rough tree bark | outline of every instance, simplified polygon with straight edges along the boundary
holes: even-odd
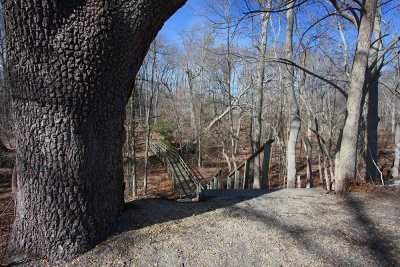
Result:
[[[114,0],[74,0],[70,1],[50,0],[27,1],[9,0],[3,3],[8,44],[8,63],[14,111],[16,120],[15,127],[17,162],[16,172],[18,185],[16,215],[12,236],[12,249],[54,260],[68,259],[86,251],[105,238],[111,226],[116,220],[123,207],[123,175],[122,152],[125,134],[123,124],[125,116],[125,106],[128,100],[134,77],[138,71],[150,44],[165,21],[180,7],[184,4],[185,0]]]
[[[377,0],[366,1],[362,9],[362,13],[360,25],[358,31],[357,46],[354,60],[349,92],[346,106],[347,110],[347,116],[343,130],[343,134],[340,149],[337,172],[335,175],[336,191],[339,193],[344,193],[347,189],[349,181],[355,177],[355,171],[357,155],[357,135],[359,128],[360,109],[364,83],[366,76],[366,71],[368,64],[368,56],[371,43],[371,38],[377,3]]]
[[[296,97],[294,89],[294,83],[293,79],[294,71],[294,67],[290,65],[285,65],[286,70],[284,76],[285,87],[287,91],[288,96],[288,100],[290,115],[290,129],[288,142],[287,147],[287,188],[295,188],[296,184],[296,146],[298,135],[300,130],[301,122],[299,116],[299,108]],[[289,1],[287,5],[288,10],[286,14],[287,19],[286,32],[285,48],[286,54],[286,59],[293,62],[293,39],[294,11],[293,7],[296,1]]]

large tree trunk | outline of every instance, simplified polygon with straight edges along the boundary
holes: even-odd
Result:
[[[95,0],[56,1],[52,0],[30,1],[9,0],[4,2],[8,41],[8,58],[10,79],[13,96],[13,105],[16,119],[15,128],[17,156],[17,166],[16,171],[18,184],[16,214],[12,237],[12,249],[56,260],[71,258],[86,251],[105,238],[123,208],[123,176],[122,149],[125,139],[124,122],[125,108],[134,79],[151,42],[163,24],[185,1],[181,0],[166,1],[162,0],[111,1]]]
[[[299,116],[299,108],[296,97],[294,89],[294,83],[293,79],[294,73],[294,67],[287,65],[285,67],[286,69],[284,78],[285,80],[285,85],[287,92],[288,96],[288,100],[290,115],[290,129],[288,142],[287,147],[287,188],[295,188],[296,184],[296,147],[298,135],[300,130],[301,122]],[[294,15],[294,11],[293,7],[296,1],[290,1],[287,6],[288,10],[286,15],[287,19],[285,48],[286,52],[286,57],[289,61],[293,61],[293,35]]]
[[[376,9],[377,0],[365,1],[365,4],[358,34],[356,54],[354,60],[350,86],[347,102],[347,116],[343,130],[343,135],[340,150],[340,156],[338,162],[338,171],[335,175],[336,181],[336,191],[341,194],[347,190],[348,182],[355,177],[355,171],[357,155],[357,135],[359,128],[360,109],[364,83],[366,76],[366,71],[368,64],[368,56],[371,43],[371,38],[373,25]]]

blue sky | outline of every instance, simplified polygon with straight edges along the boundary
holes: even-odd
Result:
[[[200,22],[203,19],[202,14],[204,14],[207,5],[207,1],[203,0],[188,0],[186,4],[173,15],[164,25],[162,29],[159,34],[160,35],[165,38],[172,43],[177,43],[181,38],[179,33],[190,29],[196,24]]]

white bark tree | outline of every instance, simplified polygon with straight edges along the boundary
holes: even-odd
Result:
[[[399,178],[400,158],[400,118],[398,117],[396,121],[395,132],[395,153],[393,171],[392,169],[393,177]]]
[[[296,147],[298,135],[300,130],[301,124],[299,109],[294,87],[294,66],[290,65],[285,65],[284,83],[287,93],[288,98],[290,123],[289,136],[287,146],[287,188],[296,188]],[[286,7],[288,9],[286,12],[286,34],[285,45],[286,59],[292,62],[294,57],[293,54],[293,47],[294,15],[294,6],[296,2],[295,0],[289,1]]]

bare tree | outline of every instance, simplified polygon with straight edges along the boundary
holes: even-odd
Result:
[[[288,97],[288,101],[290,114],[290,122],[289,137],[287,145],[287,188],[295,188],[296,184],[296,148],[297,140],[301,125],[298,102],[297,101],[294,88],[294,67],[290,65],[285,66],[284,82]],[[293,61],[293,43],[294,21],[294,6],[297,1],[288,1],[286,15],[286,34],[285,45],[286,59],[289,61]]]
[[[265,67],[267,47],[267,42],[268,28],[270,16],[270,13],[264,12],[261,15],[262,28],[261,31],[261,41],[257,49],[259,53],[259,58],[257,64],[257,77],[255,95],[255,101],[253,109],[253,121],[252,128],[253,134],[252,139],[253,147],[253,151],[257,151],[260,147],[261,143],[262,125],[262,117],[263,99],[264,91],[265,71]],[[253,159],[254,165],[254,179],[253,188],[261,188],[262,183],[260,183],[260,159],[259,155]],[[266,1],[262,0],[257,0],[261,8],[267,10],[271,8],[271,0]]]
[[[366,75],[366,71],[368,64],[368,56],[371,43],[371,38],[377,5],[377,0],[365,1],[360,7],[362,10],[362,16],[357,17],[352,13],[348,13],[337,6],[336,1],[331,1],[333,4],[342,15],[355,23],[358,28],[357,46],[353,66],[351,77],[350,88],[347,101],[347,114],[340,147],[340,153],[338,163],[338,173],[335,174],[336,192],[343,193],[347,190],[348,182],[355,177],[355,172],[357,153],[357,139],[359,127],[360,109]]]
[[[400,160],[400,121],[399,117],[396,121],[395,136],[395,153],[393,171],[393,177],[397,177],[399,176]]]

